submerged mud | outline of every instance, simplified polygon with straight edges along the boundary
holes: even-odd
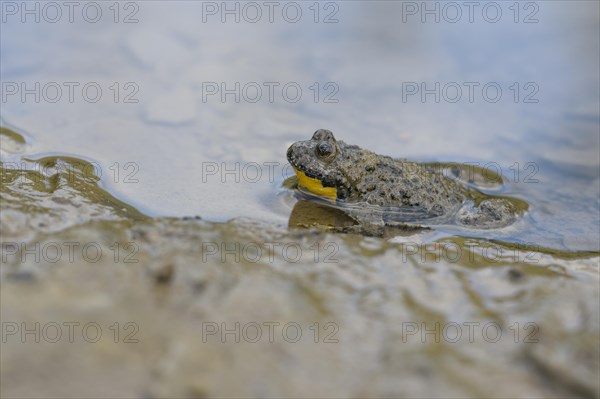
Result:
[[[289,397],[293,396],[378,397],[529,397],[600,396],[598,382],[600,343],[598,252],[567,252],[457,235],[435,238],[427,231],[389,240],[308,229],[314,225],[304,219],[288,228],[249,219],[237,219],[218,224],[197,218],[151,218],[104,191],[84,160],[60,156],[28,159],[25,138],[4,128],[0,210],[2,261],[0,272],[2,331],[2,397]],[[348,223],[340,213],[336,222]]]

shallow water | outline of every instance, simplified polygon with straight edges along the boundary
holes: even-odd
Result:
[[[72,154],[97,162],[104,186],[153,216],[187,216],[199,214],[208,219],[222,221],[239,216],[252,216],[265,221],[285,223],[290,209],[273,202],[273,194],[283,180],[286,147],[294,141],[307,139],[317,127],[329,128],[342,140],[394,157],[433,161],[477,162],[503,174],[515,184],[510,191],[532,203],[531,221],[518,238],[565,249],[595,249],[598,222],[598,116],[597,3],[582,2],[572,8],[561,2],[544,2],[534,16],[538,23],[514,23],[514,12],[506,7],[499,23],[489,23],[479,14],[454,24],[445,22],[449,17],[441,13],[441,23],[420,23],[419,15],[402,14],[403,4],[354,2],[321,11],[320,19],[335,11],[336,23],[314,23],[314,14],[305,3],[303,17],[293,25],[275,13],[271,24],[266,18],[258,22],[221,23],[219,14],[213,16],[195,2],[145,2],[134,15],[138,23],[113,23],[114,11],[108,10],[96,25],[76,17],[74,23],[21,23],[16,15],[3,24],[3,81],[25,83],[28,88],[57,81],[64,93],[56,103],[48,103],[54,92],[50,86],[38,104],[30,93],[22,102],[18,93],[8,96],[2,107],[4,120],[31,134],[30,155]],[[252,104],[254,84],[240,90],[239,103],[231,93],[222,102],[219,94],[207,95],[213,82],[233,90],[236,84],[255,83],[263,89],[261,100]],[[103,92],[97,103],[90,103],[78,89],[70,103],[64,82],[97,83]],[[276,89],[271,103],[265,82],[299,85],[303,96],[295,104]],[[422,103],[419,93],[408,96],[406,87],[413,82],[425,82],[430,91],[439,82],[440,103],[430,93]],[[492,104],[493,88],[485,97],[480,88],[490,82],[502,90],[502,97]],[[461,99],[451,104],[454,95],[452,81],[463,89]],[[464,82],[474,82],[473,103]],[[318,103],[314,97],[314,81],[320,86]],[[521,20],[534,10],[521,10]],[[127,8],[120,19],[136,10]]]
[[[270,23],[264,6],[262,20],[251,23],[252,13],[221,21],[218,2],[121,2],[118,17],[109,3],[101,3],[102,18],[91,24],[76,10],[73,20],[46,21],[54,14],[42,15],[39,23],[2,3],[1,48],[2,273],[2,322],[96,320],[106,329],[116,320],[136,320],[145,339],[140,346],[31,345],[3,344],[3,392],[9,396],[82,395],[85,385],[60,385],[72,375],[91,384],[91,376],[72,366],[60,372],[46,370],[59,352],[95,372],[105,373],[117,362],[131,368],[112,389],[93,385],[106,396],[297,396],[302,393],[325,396],[560,396],[566,394],[598,397],[597,363],[585,353],[598,354],[598,252],[600,248],[600,32],[597,2],[520,2],[518,17],[513,3],[501,3],[502,18],[493,24],[477,9],[470,24],[466,8],[457,23],[448,22],[453,14],[442,14],[439,24],[410,8],[424,3],[375,1],[297,3],[303,15],[293,24],[277,8]],[[283,182],[292,174],[284,155],[289,144],[308,139],[318,127],[332,130],[337,138],[386,155],[420,161],[473,163],[504,175],[503,194],[527,201],[530,211],[510,228],[477,232],[443,225],[419,234],[382,239],[287,229],[312,222],[344,225],[344,216],[301,202]],[[304,354],[287,341],[268,346],[258,371],[243,366],[260,354],[246,346],[199,342],[200,321],[298,321],[304,326],[332,321],[340,327],[342,346],[303,344]],[[485,339],[456,345],[402,342],[408,322],[498,322],[507,336],[513,323],[537,323],[541,341],[492,344]],[[25,258],[10,245],[71,241],[99,242],[112,255],[111,240],[137,243],[135,268],[121,258],[103,258],[95,267],[85,260],[51,262]],[[205,243],[297,242],[310,254],[311,237],[336,249],[335,265],[305,256],[296,264],[286,253],[276,252],[273,259],[222,261],[223,248],[204,262]],[[239,98],[210,91],[235,88],[240,83]],[[31,368],[36,379],[27,389],[21,375]],[[22,360],[24,352],[40,358],[38,363]],[[169,328],[153,319],[157,313],[171,323]],[[421,97],[422,85],[440,90]],[[246,382],[243,388],[228,386],[236,378]],[[203,220],[181,222],[177,218],[198,216]],[[206,357],[213,360],[209,368],[197,360]],[[295,102],[294,89],[300,87],[303,95]],[[263,95],[255,102],[256,87]],[[302,392],[308,381],[316,385]]]

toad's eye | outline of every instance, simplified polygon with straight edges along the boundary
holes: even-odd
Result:
[[[317,154],[323,157],[327,157],[330,156],[333,152],[333,147],[330,143],[326,141],[323,141],[319,143],[317,147]]]

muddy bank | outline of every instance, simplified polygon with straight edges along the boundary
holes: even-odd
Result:
[[[236,219],[226,223],[213,223],[199,219],[149,218],[105,192],[83,168],[67,167],[76,161],[58,157],[51,172],[41,173],[35,161],[19,172],[2,164],[2,261],[0,286],[2,319],[2,395],[8,397],[290,397],[294,396],[379,397],[562,397],[567,396],[598,397],[598,359],[600,355],[598,305],[600,297],[597,253],[566,253],[464,237],[445,237],[433,242],[419,234],[389,241],[353,235],[334,235],[312,230],[291,229],[250,219]]]

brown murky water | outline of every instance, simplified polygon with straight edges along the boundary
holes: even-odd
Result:
[[[599,397],[600,343],[599,287],[600,213],[598,3],[534,2],[519,5],[519,13],[501,2],[502,18],[493,24],[476,12],[473,21],[447,22],[455,14],[441,14],[439,24],[421,17],[412,2],[297,3],[303,14],[295,24],[277,13],[253,23],[251,9],[240,4],[240,22],[221,20],[220,3],[168,2],[122,2],[117,9],[101,2],[102,16],[95,24],[75,12],[73,21],[47,22],[54,14],[40,4],[40,22],[21,18],[20,3],[3,4],[2,40],[1,189],[1,393],[3,397],[561,397]],[[284,182],[291,174],[284,158],[289,143],[307,139],[319,126],[333,130],[339,138],[383,154],[430,162],[474,162],[504,176],[505,183],[498,193],[527,201],[530,210],[515,225],[501,230],[473,231],[446,226],[384,238],[329,233],[307,227],[351,224],[346,215],[297,198]],[[486,85],[503,90],[498,102],[478,89]],[[478,83],[472,103],[467,97],[469,82]],[[440,92],[422,96],[421,83]],[[94,103],[91,92],[98,86],[103,94]],[[453,103],[457,84],[463,90],[461,99]],[[222,83],[234,92],[221,97]],[[303,94],[296,102],[292,92],[299,87]],[[54,100],[56,84],[63,96]],[[76,88],[70,102],[68,85]],[[254,102],[257,86],[263,96]]]

